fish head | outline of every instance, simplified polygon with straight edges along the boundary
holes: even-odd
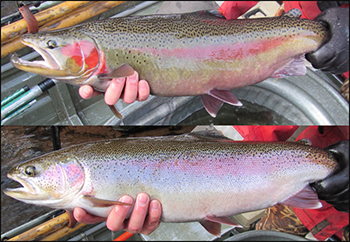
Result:
[[[58,162],[54,156],[48,155],[44,155],[21,164],[11,169],[7,175],[11,179],[20,183],[23,187],[7,189],[3,191],[5,194],[13,198],[26,203],[46,206],[56,208],[61,207],[68,203],[82,190],[85,180],[85,176],[83,168],[75,157],[62,155]]]
[[[93,73],[100,68],[102,64],[101,53],[94,40],[84,33],[76,34],[76,36],[72,33],[63,30],[59,31],[45,32],[33,34],[26,34],[21,37],[21,42],[26,45],[32,48],[42,56],[43,60],[27,61],[20,58],[15,53],[11,57],[11,62],[16,68],[44,76],[50,78],[76,85],[80,84],[92,76]]]

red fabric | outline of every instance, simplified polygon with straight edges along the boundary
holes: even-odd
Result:
[[[297,126],[274,126],[270,125],[268,126],[233,126],[241,135],[244,139],[244,141],[284,141],[288,139],[295,131],[299,127]]]
[[[299,9],[302,11],[302,15],[301,18],[312,19],[312,20],[316,17],[321,13],[320,9],[318,8],[317,1],[284,1],[284,6],[285,12],[287,12],[292,9],[295,8]]]
[[[323,148],[329,145],[337,142],[343,140],[348,140],[349,138],[349,126],[324,126],[323,128],[323,132],[321,135],[318,130],[318,126],[311,126],[306,129],[297,137],[296,141],[305,138],[309,139],[312,143],[312,146]]]
[[[337,211],[333,206],[321,200],[323,207],[319,209],[305,209],[293,208],[298,217],[305,227],[310,230],[318,224],[326,219],[328,220],[329,225],[316,234],[314,234],[314,237],[319,240],[325,240],[335,234],[340,238],[342,234],[342,228],[349,224],[349,214]],[[298,126],[233,126],[241,135],[244,139],[244,141],[285,141],[295,132]],[[311,141],[313,146],[322,148],[342,140],[349,140],[349,126],[324,126],[322,135],[318,130],[318,126],[311,126],[304,129],[295,141],[305,138]]]
[[[349,71],[346,72],[342,74],[345,78],[349,78]]]
[[[311,231],[315,226],[325,220],[327,220],[329,225],[316,234],[313,234],[317,240],[323,241],[335,234],[340,238],[342,237],[342,228],[349,224],[349,213],[342,212],[338,211],[331,205],[321,200],[323,207],[319,209],[308,209],[292,208],[300,220],[307,229]]]
[[[247,12],[247,11],[258,3],[258,1],[226,1],[219,7],[219,11],[224,15],[226,19],[236,19],[240,16]],[[321,13],[317,5],[317,1],[284,1],[285,6],[284,4],[285,12],[287,12],[294,8],[299,8],[302,12],[302,16],[301,18],[313,19]]]
[[[236,19],[258,3],[258,1],[226,1],[219,7],[219,11],[224,15],[226,19]]]

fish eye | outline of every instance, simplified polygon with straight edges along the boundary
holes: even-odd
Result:
[[[57,47],[57,45],[56,41],[52,40],[49,40],[47,43],[47,45],[49,49],[53,49]]]
[[[34,176],[35,174],[35,167],[33,166],[28,166],[24,169],[26,170],[24,171],[26,175],[30,176]]]

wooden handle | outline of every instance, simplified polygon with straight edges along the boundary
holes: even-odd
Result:
[[[84,7],[67,15],[67,14],[59,18],[56,18],[51,21],[44,24],[39,25],[39,32],[45,31],[49,31],[63,28],[72,26],[95,16],[103,12],[119,5],[126,1],[106,1],[108,2],[101,1],[97,1],[87,5]],[[6,41],[2,42],[1,49],[1,58],[2,58],[26,46],[20,42],[20,35],[11,38]],[[1,33],[3,34],[3,29],[1,29]]]
[[[41,26],[46,23],[69,13],[85,5],[89,4],[89,1],[67,1],[50,8],[42,11],[34,15],[37,21],[39,26]],[[1,28],[1,41],[2,43],[14,37],[18,36],[27,32],[27,26],[25,20],[21,19],[11,24],[5,26]]]

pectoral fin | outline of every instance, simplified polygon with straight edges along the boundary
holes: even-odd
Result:
[[[68,210],[66,210],[67,216],[68,214],[69,221],[67,226],[70,228],[73,228],[77,222],[78,221],[74,218],[73,213],[72,211]]]
[[[119,67],[111,72],[106,74],[102,74],[98,75],[98,79],[103,80],[109,80],[114,78],[118,78],[130,76],[134,74],[134,70],[131,66],[127,64],[124,64]]]
[[[132,204],[128,203],[121,202],[119,201],[115,201],[99,199],[93,196],[88,195],[84,195],[83,198],[84,199],[89,200],[87,201],[91,202],[94,207],[107,207],[117,205],[123,205],[132,206]]]
[[[114,105],[108,105],[113,113],[114,113],[114,115],[120,119],[123,119],[123,117],[120,113],[115,107]]]
[[[221,231],[221,224],[219,223],[206,220],[204,220],[199,223],[210,233],[218,237],[220,237]]]

